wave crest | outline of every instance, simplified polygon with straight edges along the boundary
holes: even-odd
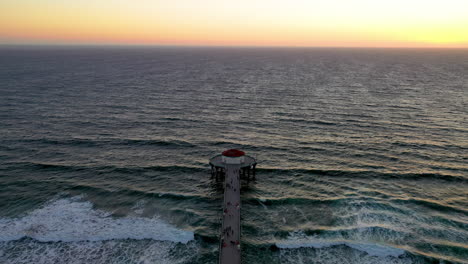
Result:
[[[120,218],[112,217],[110,213],[100,210],[93,209],[92,203],[82,200],[80,196],[67,199],[60,199],[49,202],[42,207],[32,211],[20,218],[0,218],[0,241],[6,242],[7,241],[18,240],[25,237],[29,237],[42,242],[56,242],[99,241],[117,239],[149,239],[163,241],[179,242],[185,244],[194,239],[194,233],[190,231],[181,230],[174,227],[158,218],[148,218],[133,216],[122,217]]]
[[[314,236],[307,236],[302,232],[292,232],[288,237],[288,239],[283,241],[277,242],[276,245],[279,248],[296,248],[307,247],[320,248],[331,247],[340,245],[344,245],[357,250],[368,253],[368,255],[380,257],[385,257],[389,256],[394,257],[398,257],[404,254],[405,250],[398,248],[386,245],[382,245],[374,243],[354,241],[340,240],[331,240],[321,239]]]

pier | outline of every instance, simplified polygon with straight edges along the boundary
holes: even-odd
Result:
[[[248,179],[255,178],[255,172],[256,162],[255,158],[248,156],[243,152],[235,149],[230,149],[217,156],[210,159],[211,171],[212,177],[220,178],[224,177],[224,192],[222,224],[220,237],[219,256],[219,264],[241,264],[241,227],[240,223],[241,209],[240,191],[242,178]]]
[[[250,180],[255,179],[256,173],[255,169],[257,164],[256,159],[248,155],[244,155],[242,162],[238,164],[240,168],[239,169],[240,177],[243,179]],[[220,154],[215,156],[210,159],[209,164],[211,167],[211,173],[212,177],[216,177],[217,179],[221,178],[225,176],[226,170],[226,166],[225,157],[223,161],[223,156],[224,155]]]

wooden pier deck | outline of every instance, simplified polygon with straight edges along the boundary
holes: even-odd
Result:
[[[225,177],[224,186],[225,188],[223,205],[222,230],[220,245],[219,264],[241,264],[240,235],[241,230],[240,225],[240,173],[241,165],[230,165],[225,165]]]

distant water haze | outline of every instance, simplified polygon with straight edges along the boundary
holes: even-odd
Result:
[[[321,263],[326,264],[399,263],[468,263],[468,127],[467,123],[468,51],[439,49],[202,48],[146,47],[1,47],[0,53],[0,263],[216,263],[223,191],[219,183],[210,178],[209,158],[229,148],[239,148],[258,159],[256,181],[244,182],[241,192],[242,234],[241,242],[243,263]]]

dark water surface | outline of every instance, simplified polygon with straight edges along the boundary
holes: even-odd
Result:
[[[256,181],[245,183],[242,192],[242,263],[468,263],[468,50],[260,49],[184,48],[20,48],[2,47],[0,53],[0,263],[216,263],[223,189],[209,175],[208,158],[228,148],[240,148],[260,161]]]

